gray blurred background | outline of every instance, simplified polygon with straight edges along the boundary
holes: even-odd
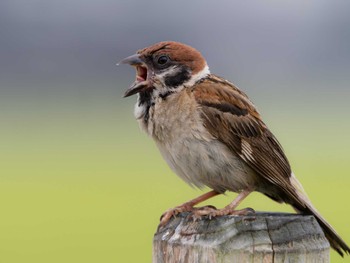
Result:
[[[349,75],[350,56],[349,3],[345,1],[185,1],[83,1],[1,0],[0,5],[0,19],[1,47],[0,73],[1,89],[7,94],[22,93],[30,96],[54,93],[59,96],[66,92],[77,93],[97,92],[101,94],[108,92],[122,92],[114,87],[124,78],[129,81],[132,74],[131,69],[114,67],[115,62],[138,49],[162,40],[174,40],[184,42],[198,48],[207,59],[212,71],[233,80],[254,96],[256,94],[277,92],[277,95],[309,92],[322,93],[338,93],[347,94]],[[318,91],[312,91],[317,87]]]

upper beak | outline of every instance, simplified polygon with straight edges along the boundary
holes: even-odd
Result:
[[[142,91],[150,87],[151,86],[150,82],[147,78],[148,74],[146,65],[145,64],[142,59],[141,59],[139,54],[135,54],[128,57],[120,61],[117,65],[124,64],[128,64],[135,67],[136,69],[136,79],[132,85],[125,91],[124,96],[125,97],[127,97],[133,95]]]
[[[125,58],[117,63],[117,65],[124,64],[128,64],[134,66],[143,64],[143,62],[140,57],[139,54],[135,54]]]

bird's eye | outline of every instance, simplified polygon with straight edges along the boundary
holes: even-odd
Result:
[[[157,60],[157,63],[160,65],[165,65],[169,60],[169,58],[165,55],[160,56]]]

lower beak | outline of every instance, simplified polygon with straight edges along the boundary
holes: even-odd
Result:
[[[136,80],[125,92],[123,96],[125,98],[140,92],[148,88],[149,86],[147,81],[139,82]]]

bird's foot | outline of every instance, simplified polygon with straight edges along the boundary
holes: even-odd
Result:
[[[169,209],[161,215],[160,222],[159,226],[164,226],[172,217],[176,217],[179,214],[183,212],[190,212],[194,210],[194,206],[188,203],[185,203],[181,205],[174,208]]]
[[[251,208],[246,208],[239,210],[235,210],[229,207],[226,207],[222,209],[216,209],[212,207],[208,206],[210,207],[204,207],[193,211],[192,217],[195,221],[202,218],[202,217],[207,216],[211,219],[215,217],[227,215],[237,215],[244,216],[251,215],[255,214],[255,211]]]

